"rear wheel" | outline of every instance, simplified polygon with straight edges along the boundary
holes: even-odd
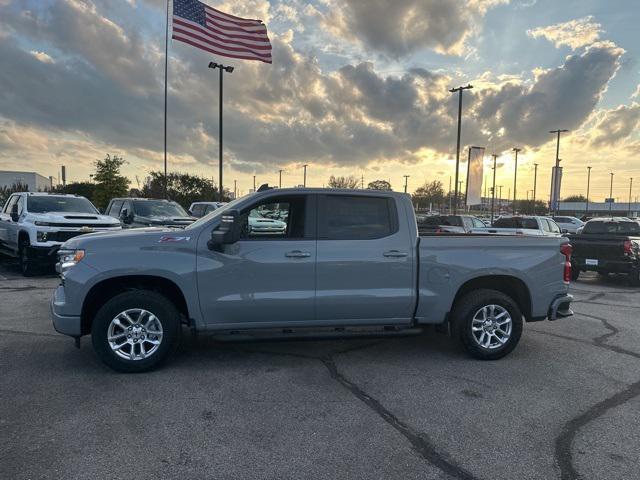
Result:
[[[454,334],[458,339],[467,353],[476,358],[484,360],[494,360],[504,357],[514,349],[518,343],[522,334],[523,322],[522,314],[517,305],[510,297],[498,291],[485,289],[469,293],[459,300],[452,313],[453,327]]]
[[[110,367],[117,371],[130,373],[147,371],[157,366],[166,359],[178,343],[181,325],[179,312],[171,301],[157,292],[142,290],[133,290],[118,295],[107,301],[98,311],[92,325],[92,343],[99,358]]]

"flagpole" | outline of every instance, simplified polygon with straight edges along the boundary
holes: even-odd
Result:
[[[219,137],[219,201],[224,203],[223,186],[223,68],[219,68]]]
[[[165,47],[165,59],[164,82],[164,195],[165,199],[168,198],[168,194],[167,190],[168,186],[167,169],[167,99],[168,77],[168,47],[169,25],[169,12],[171,0],[167,0],[166,13]]]

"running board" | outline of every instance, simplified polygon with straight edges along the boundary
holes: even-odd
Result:
[[[383,327],[334,327],[318,329],[282,329],[238,330],[219,332],[207,332],[207,334],[220,341],[231,342],[263,341],[264,340],[310,340],[333,339],[364,338],[395,337],[418,335],[424,332],[424,328],[415,328],[391,326]]]

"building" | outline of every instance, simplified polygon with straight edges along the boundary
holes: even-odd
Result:
[[[589,216],[617,216],[638,217],[640,213],[640,202],[618,202],[589,202],[587,207],[587,202],[566,202],[560,201],[558,207],[558,213],[563,215],[582,216],[586,214]]]
[[[52,189],[53,185],[53,181],[52,177],[47,178],[34,172],[4,171],[0,171],[0,188],[11,187],[12,185],[20,183],[26,186],[28,191],[47,191]]]

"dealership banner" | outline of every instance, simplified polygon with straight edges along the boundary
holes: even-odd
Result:
[[[557,167],[553,166],[552,169],[552,180],[551,184],[550,205],[550,210],[557,211],[560,198],[561,185],[562,177],[562,167]]]
[[[481,195],[482,191],[483,175],[483,161],[485,148],[481,147],[470,147],[467,170],[466,206],[478,205],[482,203]]]

